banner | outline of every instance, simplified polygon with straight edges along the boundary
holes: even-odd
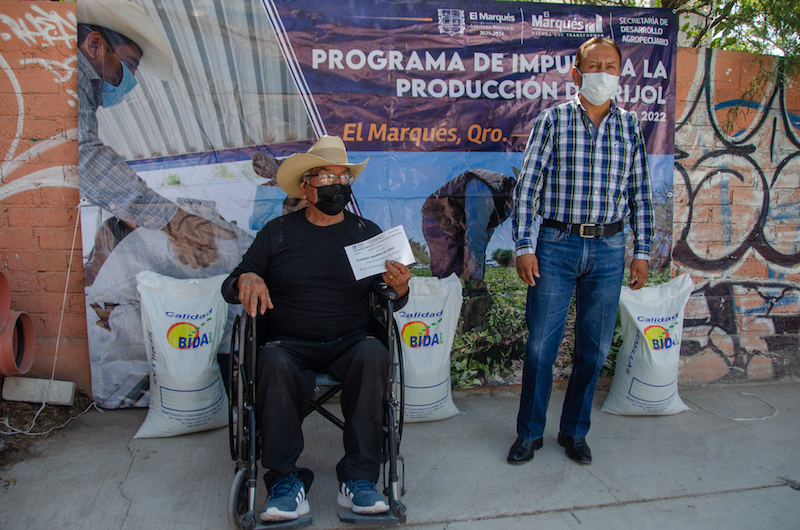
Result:
[[[645,135],[655,198],[657,238],[671,238],[671,198],[672,184],[677,18],[670,10],[505,2],[458,2],[458,8],[434,2],[271,0],[222,3],[205,0],[162,2],[135,0],[153,26],[151,53],[142,45],[141,69],[134,74],[138,84],[118,106],[91,109],[80,99],[81,187],[89,337],[95,399],[108,407],[146,405],[147,369],[143,340],[133,335],[139,316],[134,277],[143,269],[178,278],[211,276],[232,271],[257,231],[270,219],[302,206],[273,182],[279,165],[289,155],[306,150],[321,134],[342,136],[352,161],[371,160],[354,186],[351,209],[386,229],[402,224],[417,256],[416,273],[445,277],[454,272],[466,283],[462,330],[489,326],[486,316],[491,305],[484,276],[497,251],[514,251],[509,222],[510,197],[533,120],[542,110],[577,96],[571,70],[579,44],[594,36],[612,37],[622,48],[622,73],[616,103],[638,115]],[[119,157],[113,169],[130,169],[119,186],[127,192],[107,191],[109,169],[91,164],[87,154],[101,144]],[[159,53],[172,55],[171,74],[160,78],[152,61]],[[80,1],[78,23],[89,7],[106,3],[102,0]],[[79,91],[89,90],[90,75],[79,78]],[[96,117],[97,135],[84,134]],[[517,324],[520,336],[526,327],[521,316]]]
[[[506,2],[460,2],[461,9],[442,8],[437,2],[360,2],[343,9],[341,2],[310,0],[265,1],[268,10],[279,16],[270,18],[317,133],[338,134],[354,149],[366,151],[467,151],[522,152],[534,120],[541,110],[575,97],[578,89],[570,77],[575,53],[581,44],[593,36],[608,36],[619,43],[623,53],[621,88],[616,103],[638,114],[648,140],[649,154],[672,154],[674,119],[667,110],[674,107],[674,71],[676,20],[670,11]]]

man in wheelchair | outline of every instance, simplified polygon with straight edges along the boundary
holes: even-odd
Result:
[[[395,308],[403,307],[408,298],[409,269],[400,263],[387,260],[384,274],[356,281],[343,247],[368,239],[382,232],[376,224],[344,210],[350,198],[350,186],[368,163],[350,164],[341,138],[324,136],[305,153],[293,155],[281,164],[276,181],[287,194],[308,200],[306,208],[269,221],[261,230],[240,263],[222,285],[223,297],[230,303],[241,303],[252,318],[258,310],[268,321],[267,341],[257,355],[256,384],[256,421],[261,427],[261,458],[269,499],[258,517],[263,521],[288,521],[310,512],[306,496],[313,479],[313,471],[295,465],[305,445],[301,427],[314,389],[316,371],[327,372],[344,384],[340,398],[344,419],[344,456],[336,466],[339,483],[338,504],[360,515],[388,512],[390,506],[376,488],[380,472],[384,409],[390,359],[387,348],[368,331],[370,285],[382,280],[400,296]]]

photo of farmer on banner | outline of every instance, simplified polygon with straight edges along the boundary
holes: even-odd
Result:
[[[510,216],[512,202],[512,192],[516,182],[513,177],[492,171],[479,169],[473,169],[459,175],[437,190],[424,202],[422,209],[422,228],[430,255],[430,265],[432,276],[439,278],[445,278],[454,273],[465,282],[461,330],[482,326],[492,303],[491,297],[487,291],[484,280],[487,256],[486,251],[494,230]]]
[[[197,186],[180,186],[181,181],[189,181],[188,171],[173,171],[158,184],[143,179],[139,172],[143,165],[130,164],[128,155],[113,146],[125,138],[128,120],[138,123],[162,119],[158,109],[170,100],[146,99],[158,96],[152,89],[163,83],[186,89],[180,75],[187,65],[177,64],[157,9],[149,11],[129,0],[83,0],[78,3],[79,145],[79,166],[82,203],[87,319],[94,399],[105,408],[148,405],[148,366],[135,281],[136,274],[147,270],[175,278],[203,278],[229,272],[252,242],[253,232],[244,231],[249,227],[222,213],[218,207],[226,194],[198,193]],[[228,196],[243,204],[253,204],[254,175],[247,190],[234,189]],[[276,165],[274,154],[258,151],[258,159]],[[229,349],[227,335],[220,346],[220,352]],[[218,174],[232,171],[222,164],[216,168]],[[185,103],[173,98],[178,114]],[[170,144],[170,138],[160,138],[162,144]],[[121,147],[136,148],[123,142]],[[150,148],[146,155],[157,154]],[[235,200],[226,205],[235,207]]]

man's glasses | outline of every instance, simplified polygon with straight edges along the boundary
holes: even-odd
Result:
[[[317,177],[319,184],[323,185],[340,184],[344,184],[346,185],[351,183],[353,178],[351,174],[345,174],[341,175],[329,173],[321,173],[319,174],[313,174],[308,176],[308,178],[313,177]]]

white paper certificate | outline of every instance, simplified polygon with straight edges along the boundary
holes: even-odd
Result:
[[[386,271],[385,261],[390,260],[399,262],[408,265],[416,262],[403,226],[399,225],[367,240],[345,247],[345,251],[357,281]]]

